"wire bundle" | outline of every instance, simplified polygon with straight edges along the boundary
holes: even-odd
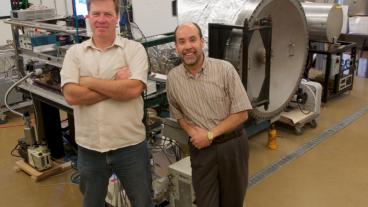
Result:
[[[73,173],[70,178],[73,183],[79,183],[80,179],[79,177],[80,177],[77,166],[77,162],[78,158],[71,157],[76,154],[72,152],[69,152],[67,156],[64,159],[65,162],[69,162],[70,160],[72,169],[76,170],[78,172]]]

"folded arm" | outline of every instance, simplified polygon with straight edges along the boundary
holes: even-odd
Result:
[[[111,98],[117,100],[129,100],[138,98],[141,94],[142,92],[145,88],[145,84],[139,80],[107,80],[90,77],[81,77],[79,81],[81,86],[86,87],[86,88],[99,93],[103,95]]]
[[[109,97],[106,96],[96,92],[84,87],[80,86],[75,83],[68,83],[63,86],[63,94],[66,100],[69,105],[88,105],[96,103],[109,98]]]

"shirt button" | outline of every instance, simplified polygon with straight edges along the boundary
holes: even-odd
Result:
[[[202,95],[199,96],[202,97]]]
[[[205,112],[207,112],[206,108],[204,111]]]
[[[198,79],[196,82],[199,83]]]

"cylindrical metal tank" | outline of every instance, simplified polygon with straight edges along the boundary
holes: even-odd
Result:
[[[349,6],[348,15],[368,15],[368,0],[335,0],[335,3],[342,5],[347,5]]]
[[[272,33],[272,51],[273,55],[271,64],[270,97],[270,104],[268,110],[265,110],[263,106],[254,108],[249,113],[258,120],[270,120],[279,115],[288,104],[295,93],[299,84],[304,69],[308,48],[308,31],[306,18],[302,6],[298,0],[257,0],[251,1],[244,6],[237,19],[236,25],[242,25],[245,19],[248,19],[250,28],[259,26],[259,20],[271,14],[273,24]],[[255,32],[249,46],[249,64],[247,90],[248,96],[251,101],[256,100],[260,93],[265,75],[265,67],[264,62],[260,60],[259,56],[264,46],[259,32]],[[233,64],[236,69],[242,68],[242,30],[233,30],[230,36],[229,45],[227,49],[227,60]],[[239,70],[241,78],[243,73]]]
[[[271,15],[273,24],[272,33],[272,48],[273,58],[271,63],[270,102],[268,110],[265,110],[263,106],[253,108],[249,113],[258,120],[270,120],[278,116],[288,104],[298,88],[304,68],[308,51],[308,43],[309,43],[307,22],[303,8],[299,0],[233,0],[229,2],[228,0],[182,0],[178,2],[179,16],[179,23],[188,22],[195,22],[201,27],[206,43],[208,38],[208,23],[223,23],[228,24],[243,25],[246,18],[249,19],[249,28],[258,27],[261,19]],[[264,44],[258,31],[253,34],[252,40],[249,46],[249,64],[247,90],[248,96],[251,102],[259,96],[265,75],[265,64],[263,60],[264,54]],[[231,33],[226,50],[226,60],[233,64],[242,78],[242,43],[243,39],[242,30],[234,29]]]
[[[343,14],[341,6],[337,4],[310,3],[302,3],[306,16],[308,24],[309,35],[309,39],[314,41],[325,42],[332,42],[338,39],[340,35],[342,27],[343,21]]]

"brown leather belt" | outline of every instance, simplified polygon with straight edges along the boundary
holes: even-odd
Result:
[[[213,142],[218,143],[223,143],[228,141],[234,138],[236,138],[242,135],[243,135],[244,131],[244,127],[245,126],[241,125],[240,126],[231,132],[221,135],[217,137],[213,140]]]

